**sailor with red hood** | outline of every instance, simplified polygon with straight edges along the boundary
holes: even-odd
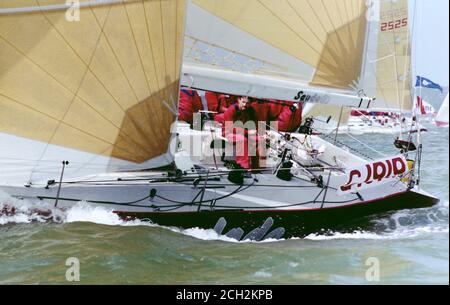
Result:
[[[193,124],[193,114],[198,112],[203,109],[201,97],[199,95],[196,90],[182,89],[180,90],[179,109],[178,117],[180,121],[185,121],[186,123]]]

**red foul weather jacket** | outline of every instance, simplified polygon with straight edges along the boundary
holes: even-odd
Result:
[[[192,125],[193,119],[193,114],[203,109],[201,98],[196,91],[192,90],[185,89],[181,89],[180,94],[179,106],[179,110],[178,117],[180,121],[184,121]]]
[[[284,102],[289,104],[284,106],[283,105],[280,113],[278,117],[278,130],[282,132],[294,132],[300,127],[302,119],[302,104],[296,104],[288,102]]]

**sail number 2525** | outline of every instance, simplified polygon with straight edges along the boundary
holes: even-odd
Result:
[[[408,25],[408,18],[404,18],[402,19],[395,20],[393,21],[385,22],[381,23],[381,29],[379,29],[383,32],[384,31],[389,31],[391,30],[400,28],[405,27]]]

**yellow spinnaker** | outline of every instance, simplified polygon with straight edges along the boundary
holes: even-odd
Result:
[[[149,160],[167,152],[170,138],[170,127],[176,116],[185,14],[185,0],[80,1],[79,20],[71,20],[64,0],[1,0],[0,5],[0,132],[94,154],[139,163]]]

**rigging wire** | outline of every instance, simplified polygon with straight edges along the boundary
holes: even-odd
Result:
[[[327,183],[325,188],[325,192],[322,200],[321,209],[323,208],[326,197],[328,191],[328,187],[330,183],[331,175],[331,171],[330,171],[328,176]],[[334,141],[335,144],[336,142],[341,121],[344,107],[341,107],[338,123],[336,129]]]
[[[367,148],[380,155],[384,157],[388,156],[387,155],[375,149],[366,143],[360,140],[349,133],[347,132],[345,132],[345,134],[362,145]]]
[[[365,153],[364,153],[361,151],[352,147],[351,146],[340,141],[336,139],[332,139],[334,138],[332,136],[327,134],[323,134],[322,136],[326,138],[334,140],[335,143],[340,145],[341,147],[345,147],[354,152],[357,153],[365,158],[369,160],[374,160],[374,158],[373,158]]]
[[[94,200],[84,200],[84,202],[108,205],[127,206],[146,208],[152,208],[158,211],[164,212],[167,210],[161,210],[161,208],[175,208],[170,210],[175,210],[184,206],[193,206],[195,207],[205,203],[212,203],[232,196],[246,190],[252,186],[251,184],[244,187],[240,186],[232,192],[226,195],[212,199],[206,200],[201,203],[199,201],[185,202],[173,200],[157,195],[154,196],[175,204],[171,205],[157,206],[151,206],[135,205],[135,204],[146,200],[150,198],[150,195],[144,197],[133,201],[127,202],[102,201]],[[317,199],[324,190],[322,188],[314,200],[307,201],[291,204],[281,205],[274,208],[266,206],[242,206],[220,205],[214,204],[214,207],[217,207],[225,209],[240,209],[267,210],[271,209],[275,211],[280,209],[317,203]],[[354,202],[357,200],[361,203],[361,198],[357,197],[351,199],[339,201],[326,201],[323,203],[332,204],[340,204]],[[65,198],[58,198],[62,201],[74,201],[79,202],[79,199]],[[40,199],[55,199],[54,197],[38,196],[36,197]]]

